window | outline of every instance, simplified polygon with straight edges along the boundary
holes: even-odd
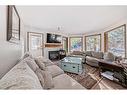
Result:
[[[85,50],[88,51],[100,51],[101,49],[101,34],[95,34],[97,35],[93,35],[87,36],[85,38]]]
[[[68,51],[68,38],[67,37],[63,37],[63,51],[64,49],[67,53]]]
[[[126,44],[126,41],[125,43],[126,36],[125,38],[126,32],[125,27],[127,26],[123,25],[121,26],[120,26],[107,32],[105,32],[105,51],[111,52],[115,55],[125,57],[125,56],[126,48],[125,50],[126,46],[125,48]]]
[[[81,37],[71,37],[70,40],[70,49],[71,53],[73,51],[82,51],[83,49],[83,43],[82,39],[84,38]]]
[[[31,35],[31,49],[34,50],[38,49],[39,45],[40,47],[41,42],[40,38],[41,40],[41,36],[37,36]]]

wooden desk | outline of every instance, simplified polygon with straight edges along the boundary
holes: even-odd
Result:
[[[127,72],[125,72],[125,68],[123,68],[126,67],[127,69],[127,64],[122,64],[125,66],[124,67],[122,66],[121,65],[114,62],[112,62],[106,61],[102,59],[98,59],[99,65],[98,63],[99,67],[99,75],[101,78],[101,72],[108,71],[108,70],[113,72],[117,72],[121,74],[123,77],[125,82],[120,84],[124,84],[124,86],[127,85],[127,73],[126,75]]]

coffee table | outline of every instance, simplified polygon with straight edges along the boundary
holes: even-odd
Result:
[[[83,62],[82,58],[77,57],[73,57],[69,56],[64,58],[60,61],[61,67],[64,71],[65,71],[73,73],[80,74],[83,72]]]

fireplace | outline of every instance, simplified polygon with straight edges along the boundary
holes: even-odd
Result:
[[[52,60],[59,60],[59,51],[49,51],[49,59]]]

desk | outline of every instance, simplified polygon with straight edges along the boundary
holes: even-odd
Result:
[[[100,59],[98,60],[99,64],[98,62],[99,68],[99,75],[101,78],[101,73],[105,71],[117,72],[118,73],[122,76],[121,79],[123,78],[124,81],[119,80],[121,81],[120,82],[123,86],[127,86],[127,70],[126,72],[124,68],[125,67],[126,68],[127,68],[127,64],[122,64],[124,65],[124,67],[116,63],[115,62],[111,62],[103,60],[104,59]]]

